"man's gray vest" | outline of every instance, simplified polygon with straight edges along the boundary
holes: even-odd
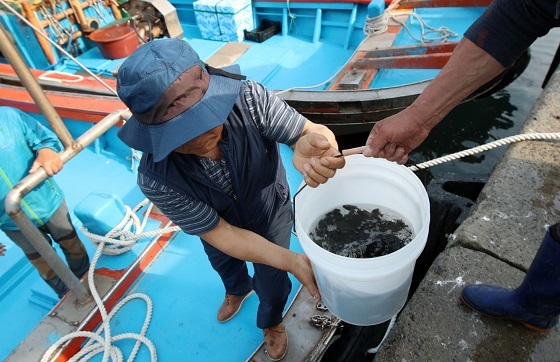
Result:
[[[151,154],[144,153],[138,171],[176,190],[209,204],[229,223],[238,227],[250,230],[266,237],[267,231],[275,228],[275,216],[284,207],[291,207],[289,200],[289,187],[285,170],[279,155],[278,143],[265,140],[254,123],[243,95],[243,88],[224,126],[224,138],[218,143],[229,169],[232,181],[233,195],[227,194],[206,175],[194,156],[173,152],[161,162],[154,162]]]

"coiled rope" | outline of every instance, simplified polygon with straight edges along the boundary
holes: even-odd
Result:
[[[459,34],[444,26],[437,28],[430,26],[423,18],[413,11],[401,12],[395,12],[399,5],[399,1],[393,1],[381,15],[372,18],[366,17],[365,24],[363,30],[364,34],[368,37],[383,33],[388,29],[388,22],[389,18],[402,25],[407,31],[412,38],[421,43],[440,42],[446,41],[450,37],[457,37]],[[405,22],[398,19],[404,16],[412,16],[418,20],[421,31],[421,36],[419,37],[415,36]],[[433,36],[428,36],[431,34],[437,34]]]
[[[407,168],[412,171],[416,171],[446,162],[458,159],[463,157],[472,155],[501,146],[520,141],[531,140],[556,140],[560,139],[560,133],[525,133],[511,136],[472,148],[444,156],[409,167]]]
[[[376,17],[371,18],[366,16],[365,24],[363,30],[364,34],[368,37],[383,33],[388,29],[388,12],[386,9],[382,14]]]
[[[103,362],[110,360],[117,362],[123,361],[123,353],[113,343],[120,340],[129,339],[137,340],[127,361],[134,361],[142,343],[149,349],[151,361],[157,361],[156,349],[152,342],[145,336],[152,316],[152,301],[148,296],[142,293],[135,293],[128,296],[115,305],[110,314],[108,314],[94,283],[94,270],[101,253],[109,255],[119,255],[131,249],[136,241],[145,237],[151,237],[181,230],[178,226],[151,231],[143,232],[153,205],[150,203],[144,215],[144,219],[141,223],[136,213],[150,201],[146,198],[133,209],[125,205],[126,213],[120,223],[104,236],[91,233],[83,225],[81,230],[97,247],[88,272],[88,283],[89,287],[102,319],[102,323],[97,332],[79,331],[71,333],[61,338],[48,349],[40,362],[46,362],[50,360],[53,353],[66,342],[76,338],[90,338],[79,352],[71,358],[68,362],[87,361],[103,351]],[[141,329],[140,333],[125,333],[113,336],[111,335],[110,321],[124,305],[134,299],[142,299],[146,304],[146,311],[145,320]]]

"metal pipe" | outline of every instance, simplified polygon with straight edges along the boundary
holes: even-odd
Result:
[[[6,212],[12,219],[19,229],[46,261],[60,278],[73,292],[80,303],[87,303],[90,299],[90,295],[87,290],[74,275],[50,245],[44,239],[41,233],[35,226],[21,208],[21,202],[24,196],[48,177],[46,173],[42,168],[36,172],[27,176],[19,182],[8,193],[5,200],[5,208]],[[130,111],[125,110],[111,113],[94,126],[79,137],[76,141],[76,147],[71,148],[67,148],[60,153],[64,164],[113,126],[124,119],[128,119],[131,115]]]
[[[55,63],[55,59],[54,54],[48,42],[42,37],[38,34],[35,34],[40,46],[42,49],[48,61],[51,65]],[[36,26],[40,28],[39,21],[36,16],[29,3],[25,2],[22,2],[21,5],[24,13],[29,22]]]
[[[90,300],[90,294],[59,256],[49,243],[45,241],[43,235],[19,207],[18,210],[9,214],[12,219],[26,238],[46,261],[56,274],[75,295],[79,302],[85,304]],[[22,195],[16,196],[21,200]],[[45,171],[41,172],[46,175]],[[6,204],[9,202],[6,199]]]
[[[86,19],[84,11],[80,4],[79,0],[68,0],[68,2],[73,10],[74,11],[74,15],[81,30],[84,34],[88,34],[94,31],[95,29],[89,26],[87,19]]]
[[[13,68],[23,84],[57,135],[65,148],[70,148],[74,146],[73,138],[63,123],[62,120],[44,93],[41,87],[22,58],[14,44],[9,38],[3,25],[0,22],[0,51],[8,61]]]
[[[108,0],[109,5],[111,8],[113,15],[116,20],[118,20],[122,19],[122,15],[119,8],[117,3],[116,0]]]
[[[68,9],[64,9],[60,12],[52,14],[52,16],[54,19],[59,21],[67,18],[70,16],[75,14],[73,8],[66,8]],[[86,3],[80,3],[80,7],[84,10],[91,6],[92,6],[104,0],[93,0]],[[51,22],[47,19],[45,20],[40,20],[39,23],[41,28],[45,28],[50,26]]]

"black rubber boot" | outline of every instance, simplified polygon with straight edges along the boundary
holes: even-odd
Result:
[[[68,292],[68,288],[67,287],[61,279],[57,276],[53,277],[55,278],[48,279],[44,279],[47,284],[53,289],[59,298],[61,298]]]
[[[75,276],[79,279],[85,274],[88,272],[90,265],[89,258],[87,255],[84,257],[79,259],[69,258],[66,259],[69,267]]]

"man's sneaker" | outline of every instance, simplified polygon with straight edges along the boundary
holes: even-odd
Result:
[[[229,320],[235,316],[239,311],[244,300],[252,294],[254,290],[251,290],[244,295],[239,296],[228,294],[226,293],[225,299],[220,308],[217,314],[217,318],[219,322],[225,322]]]
[[[266,352],[269,358],[273,361],[278,361],[284,358],[287,352],[288,344],[288,337],[285,328],[282,323],[281,323],[276,326],[271,328],[267,328],[263,330],[264,334],[264,340],[266,348]]]

